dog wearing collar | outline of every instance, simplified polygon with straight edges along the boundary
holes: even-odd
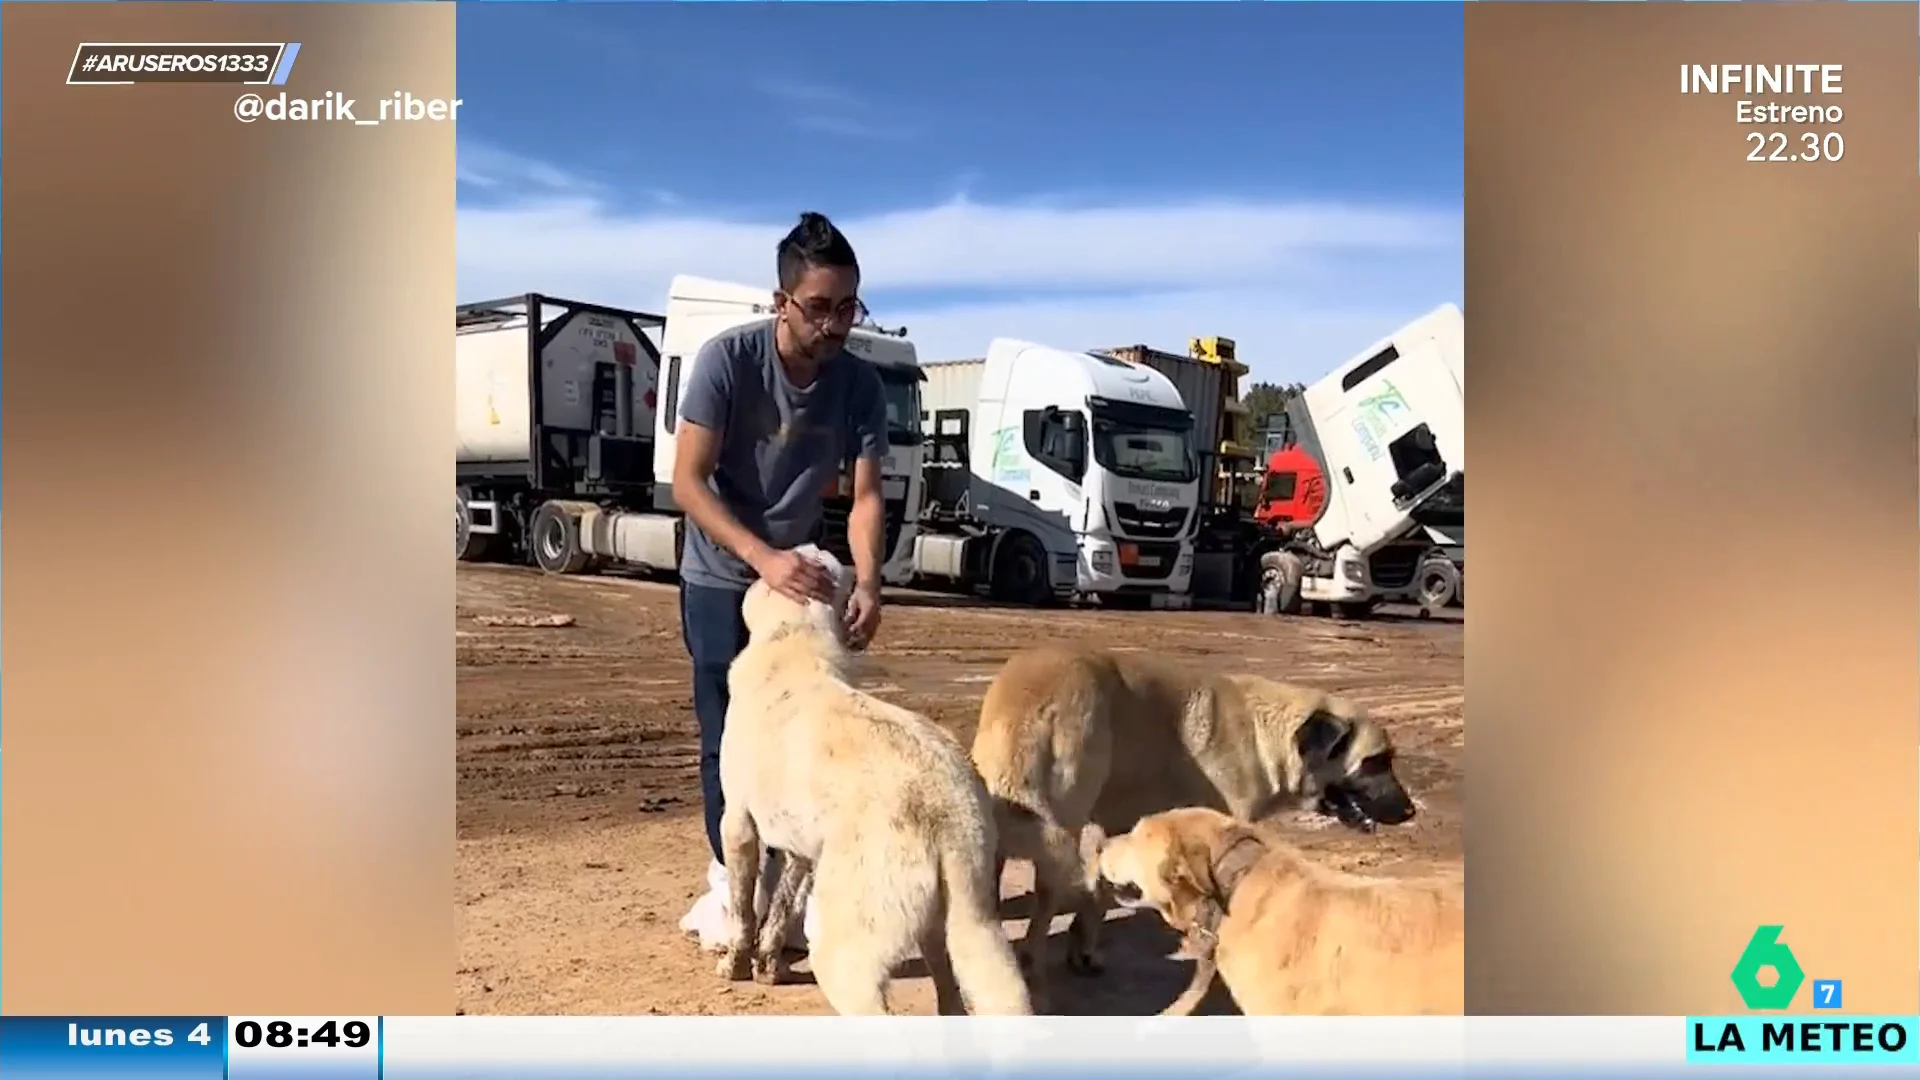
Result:
[[[1193,982],[1163,1015],[1190,1015],[1217,974],[1246,1015],[1460,1015],[1464,1008],[1464,882],[1452,878],[1408,879],[1365,877],[1321,867],[1268,831],[1205,807],[1175,809],[1143,818],[1128,833],[1106,840],[1097,853],[1098,874],[1123,906],[1151,908],[1185,938],[1185,952],[1196,960]]]
[[[1033,908],[1020,958],[1029,970],[1036,1008],[1046,1009],[1049,997],[1045,945],[1056,911],[1072,910],[1066,961],[1070,971],[1091,976],[1101,972],[1100,927],[1106,904],[1093,888],[1087,845],[1128,828],[1145,815],[1183,806],[1211,806],[1248,822],[1289,807],[1318,808],[1360,831],[1413,821],[1417,807],[1395,772],[1395,749],[1387,730],[1347,698],[1254,675],[1213,673],[1146,655],[1075,645],[1035,646],[1012,656],[986,691],[972,748],[973,761],[995,802],[1001,861],[1029,860],[1034,868]]]

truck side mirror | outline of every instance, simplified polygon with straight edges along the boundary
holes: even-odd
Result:
[[[1062,426],[1065,439],[1066,455],[1076,481],[1085,476],[1087,449],[1086,429],[1083,417],[1077,413],[1056,412]]]

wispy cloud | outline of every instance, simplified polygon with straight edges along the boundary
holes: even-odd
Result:
[[[849,91],[821,82],[783,77],[764,77],[754,84],[765,95],[793,104],[854,111],[864,110],[865,104]]]
[[[788,122],[799,131],[853,140],[897,140],[911,137],[915,132],[910,126],[883,119],[871,104],[852,92],[828,83],[790,78],[768,77],[755,82],[756,88],[786,112]]]
[[[1177,350],[1192,336],[1233,336],[1258,377],[1301,378],[1317,374],[1432,305],[1461,299],[1461,220],[1455,208],[1246,200],[1155,202],[1004,204],[959,197],[915,208],[836,217],[859,251],[870,302],[884,324],[907,326],[925,359],[979,355],[994,336],[1019,336],[1072,348],[1144,343]],[[674,273],[688,273],[746,282],[772,281],[774,246],[792,220],[752,220],[672,209],[640,213],[617,211],[599,197],[574,193],[534,193],[520,200],[461,209],[458,261],[462,296],[538,290],[658,311]]]
[[[520,196],[528,193],[590,195],[601,191],[598,185],[549,163],[529,158],[483,142],[461,139],[457,148],[456,175],[458,183],[498,194]]]
[[[864,121],[847,115],[823,114],[801,115],[792,122],[799,130],[851,139],[874,140],[895,140],[909,138],[913,132],[907,128]]]

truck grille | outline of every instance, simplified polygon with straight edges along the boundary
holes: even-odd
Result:
[[[824,509],[816,543],[842,561],[848,568],[852,567],[850,546],[847,531],[849,508],[843,500],[830,500]],[[906,506],[904,499],[890,499],[884,501],[884,518],[885,550],[882,554],[883,562],[894,557],[904,523]]]
[[[1164,510],[1151,510],[1129,502],[1113,502],[1112,507],[1112,519],[1119,532],[1126,536],[1146,538],[1174,538],[1179,536],[1186,526],[1190,512],[1187,508]]]
[[[1130,564],[1122,559],[1121,572],[1124,577],[1139,580],[1151,580],[1164,579],[1172,573],[1179,555],[1180,544],[1176,543],[1158,542],[1142,542],[1130,545],[1136,549],[1140,558]]]
[[[1424,549],[1417,545],[1391,545],[1376,552],[1369,558],[1369,573],[1375,587],[1384,590],[1399,590],[1408,587],[1414,580]]]

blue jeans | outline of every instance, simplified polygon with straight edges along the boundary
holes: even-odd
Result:
[[[707,835],[714,860],[724,862],[719,827],[725,803],[719,776],[720,745],[729,700],[727,677],[732,662],[747,645],[748,636],[741,612],[744,590],[681,583],[680,600],[683,641],[692,662],[693,705],[698,723],[700,748],[699,767]]]

